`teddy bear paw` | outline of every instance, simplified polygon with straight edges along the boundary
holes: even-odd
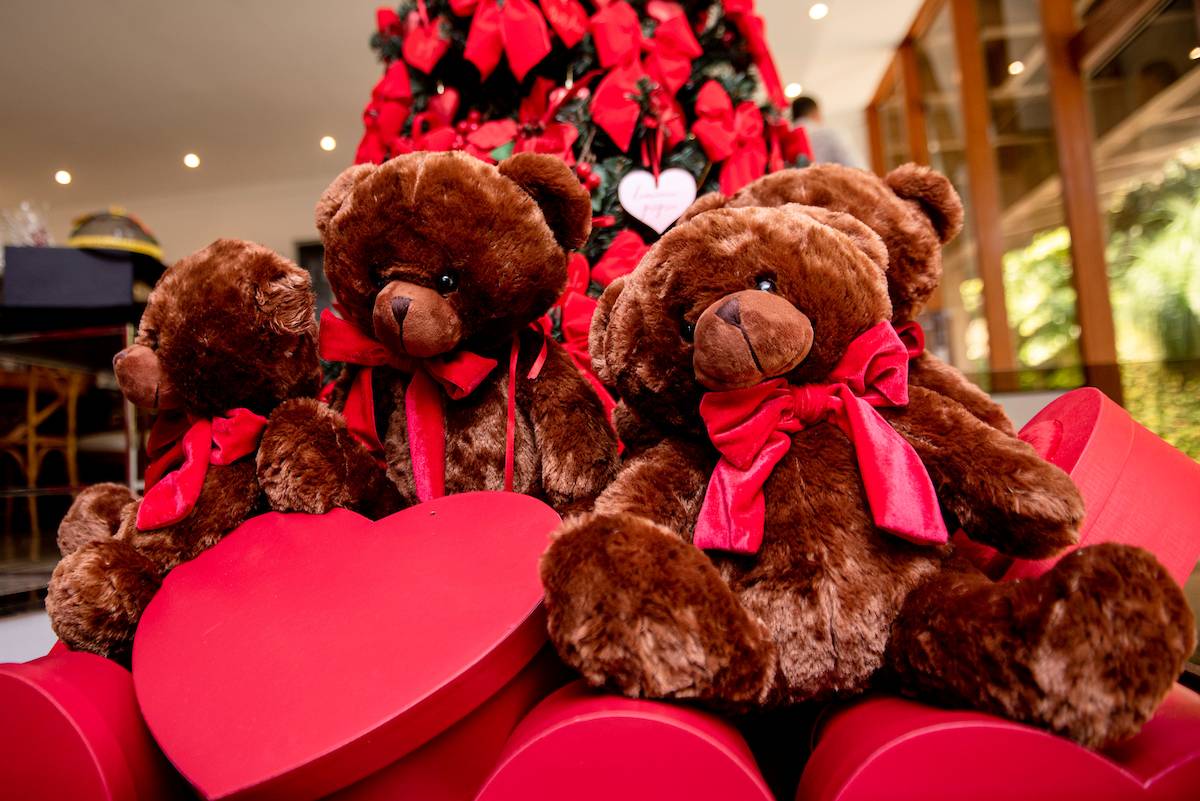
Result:
[[[365,451],[351,436],[342,416],[322,402],[302,397],[284,402],[272,414],[260,445],[257,459],[258,479],[272,509],[276,511],[322,514],[334,508],[353,506],[351,483],[354,477],[351,461],[357,449]]]
[[[587,515],[569,520],[543,558],[542,567],[551,636],[564,660],[579,670],[591,684],[615,689],[629,696],[665,699],[699,699],[730,706],[760,702],[766,697],[776,672],[777,657],[774,645],[761,624],[746,613],[705,555],[667,529],[636,515]]]

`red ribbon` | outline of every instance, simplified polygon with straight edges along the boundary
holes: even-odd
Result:
[[[402,52],[402,56],[405,62],[427,74],[431,72],[450,47],[450,38],[444,35],[441,17],[430,20],[423,1],[418,3],[418,9],[411,11],[406,18]]]
[[[908,404],[907,381],[909,349],[889,322],[881,322],[856,338],[830,374],[831,383],[793,386],[780,377],[745,389],[706,393],[699,407],[711,440],[721,455],[708,486],[693,540],[697,547],[755,554],[761,546],[765,519],[764,486],[772,471],[791,446],[791,434],[829,418],[852,440],[872,517],[879,528],[916,544],[941,545],[949,540],[934,488],[925,468],[912,446],[876,411],[876,407],[902,407]]]
[[[152,428],[147,447],[151,460],[145,475],[146,491],[138,511],[136,523],[139,530],[148,531],[176,523],[188,516],[199,498],[210,464],[228,465],[255,452],[267,422],[266,418],[244,408],[237,408],[209,420],[173,415],[160,415]]]
[[[589,20],[586,12],[579,0],[541,0],[541,7],[546,19],[565,46],[569,48],[573,47],[581,41],[587,32]]]
[[[634,231],[626,229],[617,234],[602,257],[592,269],[592,279],[606,287],[619,277],[630,274],[650,248]]]
[[[743,101],[735,110],[728,94],[717,80],[708,80],[698,94],[695,108],[698,119],[693,125],[692,131],[711,161],[721,163],[720,186],[722,192],[729,195],[766,173],[768,155],[764,135],[764,124],[761,112],[752,101]]]
[[[763,18],[755,13],[755,0],[724,0],[725,15],[740,31],[747,42],[747,49],[754,59],[771,103],[777,108],[784,108],[787,103],[782,83],[765,35],[765,24]]]
[[[678,3],[652,0],[646,10],[659,24],[649,39],[643,37],[637,12],[624,0],[619,0],[604,7],[591,18],[591,27],[598,58],[602,67],[611,69],[597,87],[592,103],[593,119],[623,151],[628,151],[641,114],[642,79],[648,79],[652,85],[651,98],[655,106],[654,116],[663,127],[668,142],[673,145],[685,138],[683,116],[674,97],[690,75],[692,62],[704,52],[692,32],[682,8]]]
[[[546,21],[538,7],[530,0],[450,0],[451,9],[458,17],[474,14],[463,56],[478,68],[482,79],[486,80],[497,66],[501,57],[506,55],[511,71],[521,81],[531,69],[550,53],[551,47]]]
[[[574,125],[555,121],[554,117],[562,104],[571,97],[587,89],[584,81],[576,82],[572,89],[556,88],[554,81],[539,76],[535,81],[531,92],[522,102],[519,109],[519,121],[504,119],[486,122],[467,136],[468,149],[475,155],[486,160],[492,160],[490,153],[498,148],[512,141],[514,153],[531,152],[555,155],[571,166],[575,161],[572,148],[578,136],[578,131]]]
[[[800,124],[793,127],[780,114],[775,114],[768,126],[769,143],[768,172],[776,172],[794,164],[803,154],[811,163],[812,159],[811,147],[804,127]]]
[[[498,365],[496,360],[463,350],[450,355],[409,362],[397,360],[390,351],[351,321],[334,315],[328,308],[322,312],[319,342],[321,358],[363,367],[352,383],[343,412],[351,432],[380,463],[384,463],[384,447],[379,438],[374,413],[372,369],[386,364],[412,373],[405,394],[406,427],[418,501],[422,502],[445,495],[445,415],[443,395],[457,401],[473,393]],[[514,336],[510,354],[505,462],[505,491],[512,491],[515,469],[515,416],[516,368],[519,351],[519,337]],[[543,338],[542,348],[527,375],[528,380],[537,379],[547,356],[547,345]]]
[[[355,156],[355,163],[381,163],[392,154],[389,149],[397,139],[409,115],[412,104],[412,94],[407,67],[403,61],[397,60],[389,64],[380,80],[372,90],[372,99],[364,110],[363,117],[365,132]]]

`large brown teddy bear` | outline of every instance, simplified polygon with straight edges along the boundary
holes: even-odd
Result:
[[[888,252],[887,279],[894,323],[901,325],[916,319],[939,284],[942,276],[941,248],[960,233],[963,223],[962,202],[947,178],[927,167],[909,163],[898,167],[882,178],[870,172],[835,164],[818,164],[806,168],[778,171],[752,182],[727,198],[716,192],[699,198],[683,219],[720,207],[776,206],[791,203],[816,206],[853,215],[880,236]],[[910,362],[909,383],[931,389],[959,402],[977,418],[1015,437],[1015,429],[1002,408],[958,371],[926,351]]]
[[[320,381],[313,296],[308,273],[264,247],[240,241],[222,239],[169,267],[151,293],[134,344],[114,357],[114,371],[123,393],[134,405],[160,413],[150,436],[146,497],[139,501],[122,485],[100,484],[81,492],[59,529],[59,541],[63,556],[52,577],[46,604],[55,633],[69,646],[127,662],[137,622],[168,570],[202,552],[265,505],[256,477],[255,451],[268,414],[285,399],[316,394]]]
[[[376,459],[391,480],[388,497],[376,503],[378,514],[446,493],[508,489],[540,497],[562,510],[588,505],[613,476],[616,462],[615,438],[598,398],[561,347],[534,325],[564,290],[568,252],[587,240],[592,212],[587,191],[559,158],[523,153],[493,166],[462,153],[413,153],[379,164],[350,167],[328,187],[317,208],[317,223],[325,248],[325,271],[343,316],[322,318],[321,353],[326,359],[348,363],[332,390],[331,406],[345,414],[367,451],[336,451],[312,445],[312,433],[338,425],[326,419],[332,412],[308,401],[293,402],[279,411],[280,427],[264,441],[264,480],[275,507],[320,513],[369,488],[338,481],[334,468],[346,460]]]
[[[847,214],[788,204],[777,208],[720,209],[700,214],[662,237],[629,277],[607,289],[592,327],[592,355],[603,379],[617,387],[624,402],[667,435],[631,459],[588,514],[568,519],[541,563],[551,635],[561,656],[592,683],[638,697],[692,699],[735,710],[847,695],[885,679],[906,694],[1001,714],[1098,746],[1136,732],[1168,690],[1193,646],[1192,618],[1180,589],[1149,552],[1117,544],[1082,548],[1038,579],[995,584],[944,545],[949,525],[1017,557],[1047,557],[1075,541],[1084,508],[1071,479],[1024,444],[987,425],[941,394],[906,384],[907,349],[891,327],[884,244],[867,226]]]

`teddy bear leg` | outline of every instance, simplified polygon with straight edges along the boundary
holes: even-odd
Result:
[[[63,557],[52,575],[46,600],[46,608],[56,635],[72,649],[92,652],[128,665],[135,630],[141,615],[160,585],[161,577],[158,567],[124,539],[104,539],[91,542]]]
[[[57,539],[60,551],[64,556],[70,554],[92,540],[112,538],[120,526],[124,509],[136,500],[127,486],[113,483],[102,483],[85,488],[75,499],[59,526]]]
[[[770,695],[778,671],[775,645],[764,627],[745,611],[705,554],[663,527],[635,514],[584,515],[568,520],[542,559],[541,574],[546,593],[550,635],[563,659],[595,686],[606,686],[633,697],[701,699],[729,709],[760,703]]]
[[[973,707],[1052,731],[1089,747],[1099,747],[1134,735],[1170,689],[1195,645],[1194,620],[1180,588],[1151,554],[1136,547],[1109,543],[1083,548],[1068,555],[1046,574],[1038,577],[996,584],[967,566],[949,567],[911,594],[893,627],[886,658],[902,692],[951,705]]]
[[[398,510],[402,505],[399,494],[381,466],[376,463],[363,445],[352,436],[343,417],[327,405],[311,398],[287,400],[272,413],[260,445],[257,458],[258,480],[273,510],[322,514],[334,508],[348,508],[378,518]]]

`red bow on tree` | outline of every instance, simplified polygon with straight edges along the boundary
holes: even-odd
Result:
[[[764,124],[761,112],[752,101],[743,101],[735,110],[728,94],[718,81],[708,80],[698,94],[695,107],[698,118],[691,130],[712,162],[723,162],[720,177],[720,190],[728,196],[765,173],[768,155],[764,135]]]
[[[776,114],[768,126],[769,149],[768,162],[768,171],[773,172],[781,170],[796,163],[800,156],[805,156],[811,163],[812,159],[811,147],[805,129],[799,125],[794,127],[780,115]]]
[[[936,545],[949,541],[933,484],[915,449],[876,411],[876,407],[902,407],[908,404],[907,380],[910,349],[890,323],[881,322],[855,339],[830,374],[831,383],[794,386],[781,377],[744,389],[706,393],[699,407],[711,440],[721,456],[710,480],[694,534],[694,544],[700,548],[755,554],[761,546],[765,517],[765,499],[763,489],[774,468],[791,447],[791,435],[828,418],[848,436],[854,448],[866,497],[877,528],[917,544]]]
[[[427,104],[426,110],[414,116],[411,128],[411,136],[398,138],[393,145],[394,153],[408,153],[418,151],[445,151],[458,149],[464,144],[452,125],[459,103],[459,96],[456,90],[447,88],[443,93],[433,96]]]
[[[615,278],[630,274],[650,247],[633,231],[626,229],[616,235],[602,257],[592,269],[592,278],[606,288]]]
[[[778,108],[784,108],[786,104],[786,96],[772,55],[765,36],[765,25],[762,17],[756,14],[754,0],[724,0],[725,15],[741,32],[747,43],[747,48],[754,59],[771,103]]]
[[[674,144],[684,138],[683,118],[674,97],[690,75],[692,63],[703,51],[689,26],[684,11],[678,3],[653,0],[647,5],[647,11],[658,24],[651,38],[643,37],[637,13],[625,0],[617,0],[593,15],[591,25],[598,58],[602,67],[611,70],[597,87],[592,105],[593,119],[623,151],[628,151],[642,110],[643,80],[649,81],[654,118],[663,127],[669,143]]]
[[[580,81],[570,90],[558,86],[550,79],[538,77],[530,93],[522,102],[519,111],[519,122],[508,119],[488,121],[467,136],[468,150],[479,157],[489,161],[494,161],[490,154],[496,149],[511,142],[515,153],[530,152],[556,155],[570,165],[575,164],[572,147],[578,136],[578,131],[574,125],[555,121],[554,117],[563,103],[572,96],[587,90]]]
[[[388,157],[394,141],[398,138],[411,109],[412,101],[412,92],[406,65],[400,59],[389,64],[382,78],[372,90],[372,99],[365,109],[363,116],[365,132],[355,157],[355,163],[380,163]]]
[[[268,419],[245,408],[238,408],[209,420],[173,415],[160,415],[152,428],[147,447],[151,460],[145,475],[146,491],[137,513],[136,523],[139,530],[150,531],[179,522],[191,512],[199,497],[210,465],[227,465],[254,453]]]
[[[430,20],[425,0],[417,0],[417,6],[405,19],[402,55],[405,62],[427,74],[431,72],[450,47],[449,37],[444,35],[441,17]]]
[[[507,55],[509,67],[519,81],[552,50],[546,21],[538,7],[530,0],[450,0],[451,9],[458,16],[474,15],[468,35],[464,54],[465,58],[477,67],[483,79],[487,79],[499,63],[501,56]]]

